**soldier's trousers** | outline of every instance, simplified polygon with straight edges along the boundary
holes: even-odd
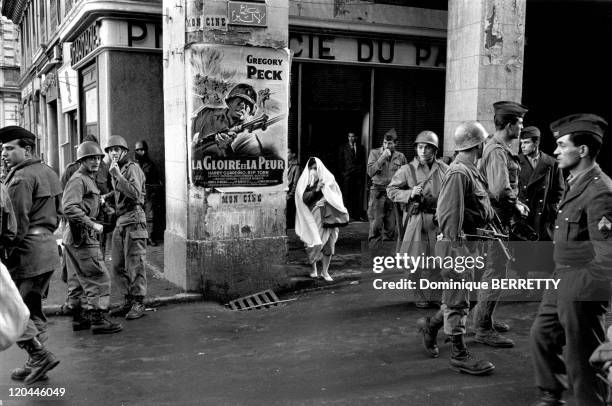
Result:
[[[124,295],[141,296],[146,296],[147,291],[146,268],[145,264],[146,256],[146,244],[148,236],[145,223],[132,223],[134,224],[117,225],[113,233],[112,244],[112,263],[113,271],[117,277],[117,282],[119,285],[119,289]]]
[[[30,317],[25,331],[17,342],[27,341],[45,332],[47,325],[47,319],[43,312],[42,299],[49,286],[49,284],[53,271],[29,278],[15,279],[14,281],[22,299],[30,312]]]
[[[369,234],[368,239],[370,248],[376,248],[381,245],[381,241],[394,241],[396,236],[396,228],[395,213],[393,203],[388,197],[385,190],[379,190],[371,189],[370,192],[368,207],[369,229]]]
[[[465,289],[444,289],[442,293],[442,306],[438,313],[433,319],[438,319],[441,315],[443,318],[444,333],[448,335],[457,335],[466,333],[466,324],[469,311],[470,297],[470,291]],[[473,281],[473,270],[466,270],[460,273],[452,270],[442,272],[442,277],[443,281],[447,282],[451,279],[456,282],[465,281]]]
[[[546,289],[538,312],[531,329],[530,344],[535,370],[536,385],[543,390],[560,392],[569,387],[573,389],[576,406],[604,405],[606,394],[606,386],[596,375],[596,371],[589,363],[589,358],[596,348],[605,340],[604,317],[608,303],[605,301],[585,300],[598,298],[602,296],[609,297],[610,291],[607,278],[597,276],[587,269],[583,269],[560,273],[556,271],[551,278],[561,278],[558,289]],[[593,288],[601,291],[595,296],[584,295],[589,291],[593,294]],[[562,351],[565,345],[566,349],[564,357]]]
[[[68,276],[68,303],[72,306],[81,306],[85,309],[95,309],[108,310],[110,302],[110,279],[108,271],[104,262],[103,255],[99,247],[75,247],[70,245],[66,245],[64,251],[65,258]]]
[[[493,314],[498,301],[502,293],[502,289],[479,289],[477,297],[478,302],[474,310],[474,325],[476,332],[480,332],[492,330]],[[488,286],[492,286],[492,279],[503,279],[507,277],[507,259],[498,241],[488,241],[488,246],[485,270],[481,278],[481,282],[487,282]]]

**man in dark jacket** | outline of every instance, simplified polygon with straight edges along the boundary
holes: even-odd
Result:
[[[513,267],[522,274],[526,275],[528,271],[552,271],[552,246],[551,242],[553,224],[556,217],[556,208],[561,198],[564,188],[563,177],[556,160],[539,149],[541,134],[537,127],[530,126],[523,129],[520,138],[522,152],[519,156],[521,169],[519,173],[519,200],[525,203],[529,208],[529,213],[525,221],[530,226],[538,233],[538,251],[542,254],[535,257],[531,254],[533,250],[533,242],[518,242],[514,243],[516,261]]]
[[[143,140],[136,142],[134,150],[136,161],[141,168],[145,176],[146,193],[144,206],[149,236],[148,243],[152,246],[157,246],[157,241],[163,233],[163,211],[162,207],[163,193],[163,185],[159,170],[149,157],[148,152],[148,144]]]
[[[30,318],[25,332],[17,341],[18,346],[28,352],[29,358],[23,367],[15,369],[10,378],[31,384],[46,377],[46,373],[58,365],[60,361],[42,344],[47,340],[46,327],[46,318],[43,312],[42,299],[48,288],[52,273],[60,264],[56,241],[53,234],[59,225],[61,214],[61,185],[57,174],[35,156],[34,151],[36,137],[30,132],[18,126],[11,126],[0,129],[0,142],[2,142],[2,158],[10,171],[5,180],[17,223],[17,234],[9,249],[6,265],[22,297],[30,312]]]
[[[341,175],[341,181],[340,183],[344,202],[351,218],[355,220],[361,220],[363,208],[362,201],[363,186],[365,171],[365,151],[363,146],[358,143],[354,132],[348,132],[348,142],[342,145],[339,152],[338,163],[338,168]]]

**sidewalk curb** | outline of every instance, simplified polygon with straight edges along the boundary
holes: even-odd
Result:
[[[147,298],[144,300],[145,306],[156,307],[172,304],[185,303],[204,301],[204,297],[203,294],[195,293],[181,293],[171,296]],[[43,312],[48,316],[62,316],[61,311],[62,305],[49,305],[43,307]]]

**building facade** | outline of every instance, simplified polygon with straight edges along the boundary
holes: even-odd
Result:
[[[87,136],[93,136],[104,146],[109,136],[115,134],[124,136],[130,145],[141,139],[148,142],[152,159],[163,172],[164,160],[163,114],[161,28],[161,3],[154,1],[40,0],[30,1],[10,0],[2,4],[2,13],[18,25],[22,59],[20,74],[21,108],[20,124],[37,135],[39,152],[43,160],[59,173],[75,159],[76,147]]]
[[[19,68],[20,64],[19,55],[18,31],[16,26],[9,20],[0,16],[0,127],[11,125],[18,125],[20,115],[19,111],[20,105]]]

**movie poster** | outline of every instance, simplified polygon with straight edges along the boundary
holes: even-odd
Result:
[[[190,115],[190,172],[192,185],[211,188],[216,187],[258,187],[282,185],[285,165],[289,76],[289,57],[287,51],[264,48],[197,44],[190,48],[188,70],[189,85],[188,108]]]

